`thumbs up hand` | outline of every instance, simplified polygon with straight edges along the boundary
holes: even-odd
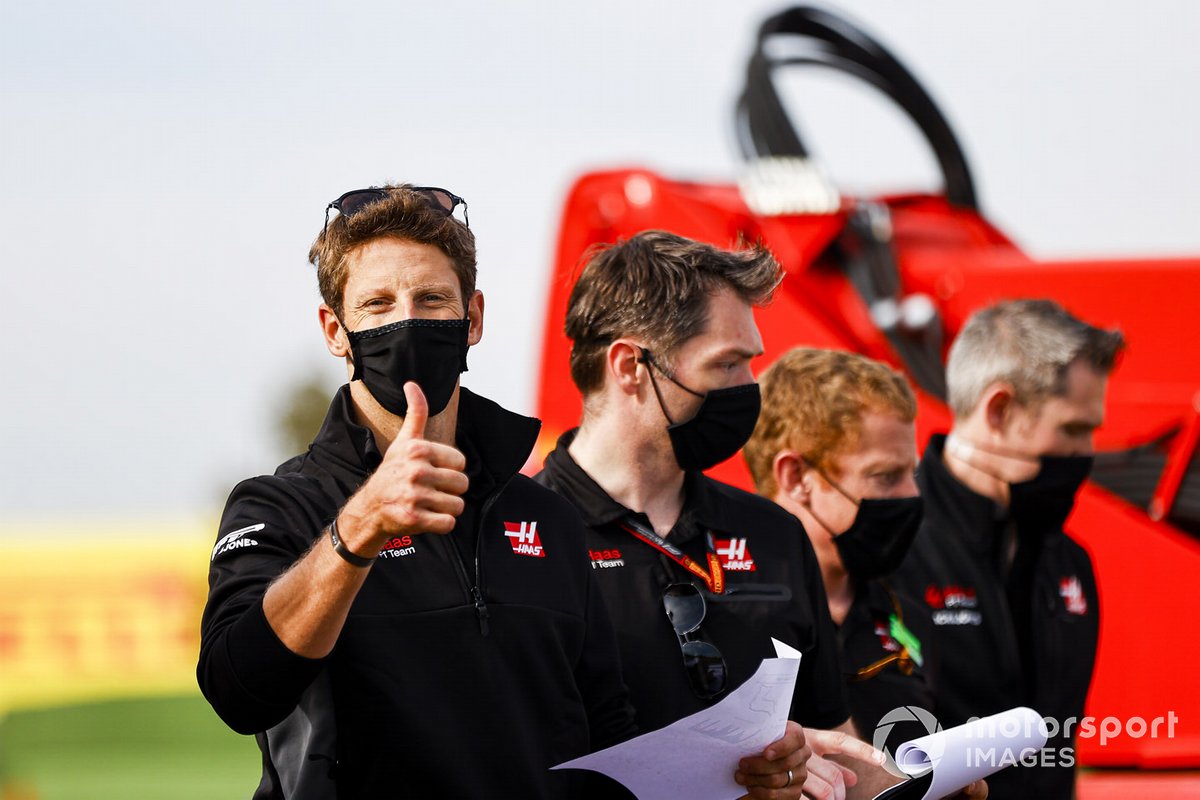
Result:
[[[391,536],[427,533],[450,534],[464,508],[462,496],[468,488],[465,456],[456,448],[424,438],[428,415],[428,404],[422,391],[416,383],[410,381],[403,386],[409,409],[400,430],[386,452],[377,470],[348,502],[339,515],[339,532],[351,551],[367,557],[373,556]]]

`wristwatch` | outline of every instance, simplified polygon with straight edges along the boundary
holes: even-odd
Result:
[[[367,558],[356,554],[349,550],[338,534],[337,523],[336,516],[329,526],[330,538],[335,552],[345,560],[352,565],[361,568],[370,567],[376,559],[375,557]]]

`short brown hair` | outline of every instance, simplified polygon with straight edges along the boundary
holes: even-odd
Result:
[[[967,320],[949,351],[946,373],[949,404],[957,420],[970,415],[990,385],[1001,380],[1011,385],[1016,403],[1029,408],[1037,408],[1044,400],[1065,394],[1067,369],[1076,361],[1084,362],[1101,375],[1110,374],[1126,342],[1120,331],[1101,329],[1079,319],[1055,302],[1047,299],[1027,299],[1000,302],[976,312]]]
[[[761,375],[759,381],[762,397],[762,409],[755,429],[743,452],[759,493],[770,498],[778,491],[773,471],[774,458],[784,448],[794,449],[809,463],[832,477],[838,477],[833,457],[854,449],[858,444],[864,412],[892,413],[908,424],[915,420],[917,409],[915,397],[906,379],[886,364],[849,352],[796,347],[782,356]]]
[[[564,333],[573,343],[570,359],[571,377],[585,398],[603,386],[604,355],[609,344],[625,335],[643,338],[666,370],[677,347],[702,332],[707,324],[709,296],[723,288],[731,288],[750,305],[767,304],[783,275],[774,257],[763,246],[731,251],[666,232],[650,230],[618,243],[592,250],[569,297]]]
[[[476,252],[474,236],[466,226],[451,216],[433,209],[425,198],[411,191],[411,184],[372,187],[386,190],[387,197],[365,206],[351,216],[335,215],[310,247],[309,261],[316,267],[320,292],[325,303],[341,318],[347,274],[346,258],[356,249],[378,238],[395,238],[438,247],[451,261],[462,290],[464,307],[474,293],[476,278]]]

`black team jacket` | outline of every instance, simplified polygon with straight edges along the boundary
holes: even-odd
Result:
[[[880,721],[895,709],[914,705],[931,712],[936,712],[935,692],[937,668],[937,652],[930,616],[923,604],[891,588],[887,578],[855,582],[855,598],[844,620],[836,631],[853,719],[860,735],[870,742]],[[920,665],[910,656],[907,663],[899,661],[884,662],[902,653],[905,643],[893,635],[891,619],[894,615],[919,645]],[[893,727],[887,742],[891,747],[927,732],[898,724]]]
[[[924,520],[907,558],[889,582],[914,597],[923,599],[933,618],[940,656],[936,695],[939,721],[946,728],[1017,706],[1027,706],[1054,720],[1047,746],[1034,764],[1009,767],[987,779],[992,800],[1024,799],[1067,800],[1072,797],[1075,773],[1073,736],[1063,734],[1064,723],[1078,726],[1093,671],[1098,639],[1099,611],[1095,578],[1088,553],[1061,530],[1065,512],[1048,508],[1014,522],[1000,505],[963,485],[947,469],[943,460],[945,436],[933,436],[920,463],[918,482],[924,501]],[[1011,570],[1003,551],[1004,533],[1014,524],[1018,545]]]
[[[315,661],[289,652],[269,627],[261,604],[268,584],[313,547],[331,547],[325,527],[382,460],[371,433],[353,420],[348,387],[342,387],[309,451],[281,465],[274,475],[242,481],[230,495],[213,552],[197,674],[201,690],[223,720],[238,733],[255,734],[263,756],[263,776],[255,798],[403,797],[564,798],[576,796],[588,773],[548,770],[550,766],[623,740],[635,732],[610,623],[586,557],[581,520],[569,503],[518,473],[533,446],[540,424],[461,389],[457,444],[467,457],[470,482],[465,510],[452,534],[395,537],[385,545],[352,607],[333,653]]]

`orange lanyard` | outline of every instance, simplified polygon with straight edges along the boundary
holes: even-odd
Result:
[[[708,571],[699,563],[632,517],[627,517],[619,524],[624,530],[662,553],[704,581],[706,588],[713,594],[724,594],[724,575],[719,556],[710,549],[707,553]]]

